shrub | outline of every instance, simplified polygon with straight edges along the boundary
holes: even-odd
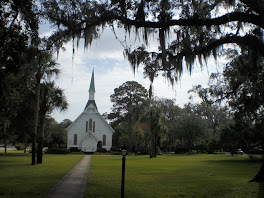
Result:
[[[263,156],[264,152],[262,149],[257,149],[253,148],[246,151],[247,154],[262,154]]]
[[[98,151],[96,152],[105,153],[108,151],[104,148],[101,148],[96,150]]]
[[[80,152],[81,150],[76,147],[71,147],[70,150],[70,152]]]
[[[112,153],[107,152],[105,153],[95,152],[92,154],[99,155],[112,155]]]
[[[139,147],[138,151],[137,149],[137,154],[140,155],[145,155],[149,154],[149,151],[147,147]],[[157,153],[158,153],[161,151],[159,150]]]
[[[115,146],[112,146],[110,149],[110,151],[115,152],[119,152],[121,150],[119,149]]]
[[[15,146],[16,149],[19,150],[23,150],[25,148],[24,144],[20,143],[16,143]]]
[[[188,151],[188,149],[184,148],[178,148],[175,150],[175,154],[181,154],[189,152]]]
[[[113,152],[112,150],[111,154],[114,155],[121,155],[121,152]]]
[[[264,156],[262,155],[256,155],[248,154],[248,158],[249,157],[251,161],[260,162],[262,162],[264,160]]]
[[[65,154],[70,153],[70,150],[66,148],[49,148],[51,149],[47,149],[46,153],[51,154]]]

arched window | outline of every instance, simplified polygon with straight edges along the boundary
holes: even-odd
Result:
[[[77,145],[77,134],[74,134],[74,145]]]
[[[95,121],[93,121],[93,132],[95,132]]]
[[[89,119],[89,131],[92,131],[92,127],[93,123],[92,119]]]
[[[103,135],[103,146],[107,145],[106,144],[106,135]]]

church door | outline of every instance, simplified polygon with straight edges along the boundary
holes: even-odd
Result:
[[[100,140],[97,144],[97,151],[102,148],[102,142]]]

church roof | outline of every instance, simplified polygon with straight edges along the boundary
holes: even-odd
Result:
[[[88,100],[87,105],[86,103],[85,109],[91,104],[93,104],[94,108],[95,107],[98,111],[97,106],[95,102],[95,100]]]
[[[89,92],[95,92],[94,78],[94,71],[93,69],[92,76],[90,84]]]

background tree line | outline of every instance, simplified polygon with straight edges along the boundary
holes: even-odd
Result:
[[[248,123],[247,128],[243,122],[236,122],[236,114],[232,111],[231,107],[207,102],[202,100],[200,103],[193,104],[189,102],[182,108],[177,105],[175,100],[162,98],[154,98],[150,100],[147,93],[147,90],[135,81],[129,81],[114,90],[114,94],[111,95],[111,100],[113,103],[112,111],[108,116],[112,126],[115,130],[113,137],[113,145],[120,148],[124,143],[128,146],[129,151],[139,154],[147,154],[156,155],[151,153],[154,148],[156,152],[164,151],[162,152],[184,153],[193,151],[212,153],[216,151],[230,151],[236,148],[241,148],[247,151],[257,146],[255,141],[259,137],[257,132],[253,131],[254,123]],[[201,86],[196,86],[188,92],[196,94],[201,88]]]

